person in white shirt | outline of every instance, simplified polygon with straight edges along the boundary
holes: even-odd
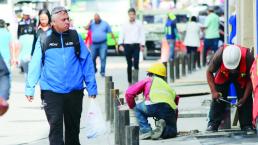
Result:
[[[197,18],[194,16],[192,16],[190,20],[191,21],[187,23],[185,39],[184,38],[184,42],[186,46],[187,50],[187,54],[195,53],[194,54],[194,60],[197,60],[197,50],[200,45],[200,30],[201,30],[200,26],[197,22]]]
[[[145,39],[144,30],[142,23],[136,20],[136,12],[134,8],[130,8],[128,11],[129,18],[129,22],[126,22],[122,27],[122,29],[119,36],[119,49],[120,51],[124,51],[125,57],[126,55],[127,67],[128,81],[130,86],[132,83],[132,66],[134,66],[135,71],[138,72],[139,68],[139,53],[144,50],[145,43]]]

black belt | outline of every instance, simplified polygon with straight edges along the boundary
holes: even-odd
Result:
[[[94,44],[99,44],[106,43],[107,40],[103,40],[105,41],[95,42],[91,42]]]

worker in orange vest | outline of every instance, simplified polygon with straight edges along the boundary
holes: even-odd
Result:
[[[231,82],[233,83],[237,91],[237,96],[238,100],[237,107],[239,115],[239,119],[241,130],[246,131],[250,134],[254,132],[252,125],[252,107],[253,103],[252,96],[252,85],[250,77],[250,69],[253,62],[254,58],[249,49],[244,47],[233,45],[225,45],[218,50],[215,54],[210,63],[207,70],[207,79],[212,95],[212,101],[210,109],[208,126],[207,131],[217,131],[223,117],[226,107],[226,102],[220,101],[220,98],[226,100],[228,95],[228,90]]]

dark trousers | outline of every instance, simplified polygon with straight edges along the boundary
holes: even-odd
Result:
[[[41,97],[43,98],[44,104],[44,108],[50,127],[49,139],[50,145],[80,145],[79,139],[80,125],[80,121],[82,109],[82,108],[83,89],[78,91],[74,91],[70,93],[66,94],[55,93],[51,91],[41,91]],[[65,125],[65,140],[64,142],[63,135],[63,121]]]
[[[227,104],[225,102],[213,100],[211,104],[209,116],[209,119],[208,126],[211,125],[217,128],[218,128],[220,124],[223,119],[226,107]],[[242,105],[242,107],[238,108],[239,120],[241,129],[242,128],[248,126],[252,127],[252,108],[253,104],[252,95],[250,94],[247,99],[245,103],[245,104]],[[222,85],[215,85],[217,91],[222,93],[222,97],[225,99],[227,99],[230,83],[229,82]],[[234,82],[234,87],[235,85],[238,100],[242,98],[244,93],[244,88],[241,88],[238,83]]]
[[[134,69],[137,70],[139,69],[139,56],[140,48],[140,44],[125,44],[124,47],[125,48],[124,52],[126,57],[127,65],[128,83],[132,83],[132,66],[134,66]]]
[[[178,134],[177,133],[176,114],[174,110],[167,104],[165,103],[161,103],[149,105],[145,105],[145,104],[146,103],[142,102],[135,105],[137,106],[134,108],[135,114],[136,117],[140,127],[140,131],[141,133],[145,133],[151,131],[152,129],[149,123],[148,122],[148,117],[154,117],[159,120],[160,119],[164,119],[166,123],[166,125],[161,137],[165,139],[174,137]]]
[[[205,66],[207,62],[207,58],[206,58],[208,50],[211,49],[213,52],[214,50],[214,54],[218,49],[218,46],[219,38],[215,38],[213,39],[205,39],[204,41],[203,56],[203,66]]]
[[[197,47],[187,46],[186,45],[187,50],[187,54],[195,53],[196,55],[197,51]]]

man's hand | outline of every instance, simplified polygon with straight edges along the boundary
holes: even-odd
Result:
[[[120,49],[118,50],[123,52],[124,50],[124,48],[121,44],[118,49]]]
[[[246,99],[243,98],[239,99],[239,100],[237,104],[237,107],[242,107],[242,106],[246,101]]]
[[[140,51],[142,51],[143,53],[145,46],[143,45],[140,46]]]
[[[33,96],[26,96],[27,100],[30,102],[32,102],[34,98]]]
[[[216,91],[212,92],[212,99],[217,100],[221,97],[222,97],[222,94],[219,92]]]

